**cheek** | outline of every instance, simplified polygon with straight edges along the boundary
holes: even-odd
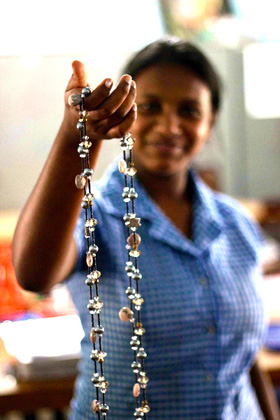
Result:
[[[199,145],[204,143],[208,140],[211,131],[209,122],[207,121],[208,122],[201,123],[195,127],[194,132],[194,137],[195,137],[197,142]]]
[[[136,120],[133,125],[131,129],[131,132],[133,136],[142,136],[151,131],[154,124],[153,120],[150,118],[144,117],[140,115],[138,115]]]

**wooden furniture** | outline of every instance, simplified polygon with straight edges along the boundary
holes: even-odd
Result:
[[[8,378],[0,378],[0,416],[15,410],[20,410],[25,416],[26,420],[36,419],[35,414],[38,409],[44,408],[48,408],[55,412],[56,420],[61,420],[63,417],[62,413],[64,409],[68,407],[72,398],[75,376],[65,379],[57,379],[37,381],[19,382],[14,381]],[[8,363],[15,363],[11,357],[5,350],[3,343],[0,338],[0,364],[4,365]]]
[[[57,414],[57,418],[61,416],[61,412],[68,406],[72,397],[73,391],[74,378],[67,379],[62,379],[21,383],[16,383],[13,387],[8,386],[6,389],[0,385],[0,415],[6,414],[8,412],[16,410],[20,410],[26,416],[35,415],[36,410],[43,408],[49,408]]]
[[[258,361],[261,368],[267,373],[268,373],[274,386],[276,387],[280,387],[280,352],[272,351],[263,348],[260,352],[258,356]]]

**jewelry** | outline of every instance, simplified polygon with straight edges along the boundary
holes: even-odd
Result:
[[[135,375],[135,384],[133,388],[133,395],[136,400],[136,407],[134,415],[137,420],[144,418],[146,420],[147,414],[150,410],[146,396],[146,388],[149,381],[145,371],[144,361],[147,356],[142,343],[142,336],[146,333],[141,321],[141,309],[144,302],[139,289],[139,283],[142,278],[138,265],[138,257],[142,254],[138,249],[141,242],[141,236],[136,232],[141,223],[141,219],[136,217],[135,206],[135,201],[138,195],[134,187],[134,177],[138,171],[134,166],[132,152],[134,139],[129,133],[120,140],[120,145],[123,151],[123,159],[119,161],[119,170],[124,176],[124,186],[122,196],[126,206],[126,213],[123,218],[127,229],[127,260],[125,269],[129,279],[129,285],[126,291],[129,302],[129,307],[125,307],[120,310],[119,316],[122,321],[130,321],[132,325],[132,335],[130,343],[132,349],[134,353],[134,359],[131,366]],[[142,405],[140,402],[140,389],[142,389]],[[136,312],[136,316],[134,316],[133,305]],[[134,257],[134,264],[130,259]],[[132,279],[135,283],[135,287],[133,287]]]
[[[89,289],[89,301],[87,307],[91,316],[91,326],[90,337],[93,347],[90,357],[94,363],[94,372],[91,380],[96,389],[96,397],[91,406],[93,413],[97,414],[99,420],[101,415],[105,418],[109,409],[105,398],[108,385],[109,385],[105,378],[104,373],[103,363],[107,353],[103,350],[102,343],[102,336],[104,332],[104,328],[101,323],[101,310],[103,306],[103,302],[100,298],[98,285],[101,274],[97,267],[96,255],[98,251],[98,247],[95,243],[95,227],[98,221],[94,218],[92,208],[94,196],[91,190],[91,177],[94,171],[90,168],[89,151],[92,144],[87,135],[86,123],[88,115],[87,111],[85,110],[84,99],[92,93],[90,87],[85,87],[80,95],[79,101],[76,99],[76,105],[79,103],[79,121],[77,127],[80,131],[81,140],[79,144],[78,151],[82,164],[82,173],[76,176],[75,181],[77,188],[85,190],[81,205],[85,212],[85,221],[84,232],[87,245],[86,262],[88,269],[88,274],[85,282]],[[100,401],[100,392],[102,396],[102,401]],[[92,290],[95,288],[95,296]],[[94,322],[97,317],[97,324]],[[98,363],[100,372],[98,372]]]
[[[87,134],[87,129],[86,125],[88,113],[85,109],[84,99],[92,93],[90,87],[84,87],[80,95],[73,95],[75,100],[68,102],[73,106],[79,105],[79,121],[77,125],[81,135],[78,151],[82,164],[82,173],[76,176],[75,181],[77,188],[85,190],[81,205],[85,212],[85,225],[84,229],[87,245],[86,262],[88,269],[88,274],[85,282],[89,289],[89,301],[87,307],[91,316],[91,325],[90,337],[93,347],[90,357],[94,363],[94,372],[91,379],[96,389],[96,397],[91,406],[93,413],[97,414],[99,420],[101,415],[105,418],[110,408],[106,403],[106,392],[109,384],[105,378],[103,363],[107,354],[102,348],[102,339],[104,328],[101,323],[101,310],[104,304],[100,298],[98,285],[100,280],[101,274],[97,267],[96,255],[99,247],[95,244],[95,227],[98,221],[94,218],[92,209],[94,196],[91,190],[91,178],[93,171],[90,167],[89,151],[92,144]],[[142,276],[138,267],[138,258],[141,253],[138,249],[141,241],[140,235],[136,232],[141,223],[141,219],[135,216],[135,200],[138,195],[134,187],[134,177],[136,173],[132,157],[132,151],[134,140],[129,133],[120,140],[120,144],[123,151],[123,158],[119,163],[119,170],[124,176],[124,185],[122,196],[126,206],[126,213],[123,219],[127,228],[127,243],[126,247],[128,256],[125,269],[129,279],[129,285],[126,291],[130,306],[122,308],[119,313],[120,319],[125,322],[130,321],[132,328],[132,334],[130,345],[134,353],[134,358],[131,365],[135,378],[135,382],[132,393],[136,401],[134,416],[136,420],[147,419],[147,414],[150,410],[146,396],[146,389],[149,379],[145,373],[144,361],[147,355],[142,344],[142,337],[145,331],[141,321],[141,309],[144,302],[139,290],[139,282]],[[142,403],[139,401],[142,388]],[[136,317],[134,317],[133,306],[136,312]],[[133,288],[132,279],[136,284]],[[134,257],[134,264],[130,259]],[[100,401],[100,392],[102,396],[102,401]]]

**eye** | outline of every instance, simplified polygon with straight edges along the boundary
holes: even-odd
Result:
[[[201,112],[197,105],[190,104],[182,104],[179,108],[179,113],[181,117],[187,118],[200,119],[201,117]]]
[[[139,112],[143,114],[154,114],[159,112],[161,108],[160,104],[156,101],[147,101],[145,102],[139,103],[137,104],[138,112]]]

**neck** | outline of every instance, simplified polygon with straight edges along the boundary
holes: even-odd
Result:
[[[159,205],[164,201],[170,201],[185,202],[189,201],[187,193],[188,173],[182,173],[165,176],[151,173],[148,173],[144,170],[138,169],[138,173],[137,175],[141,183],[142,183],[149,194]]]

